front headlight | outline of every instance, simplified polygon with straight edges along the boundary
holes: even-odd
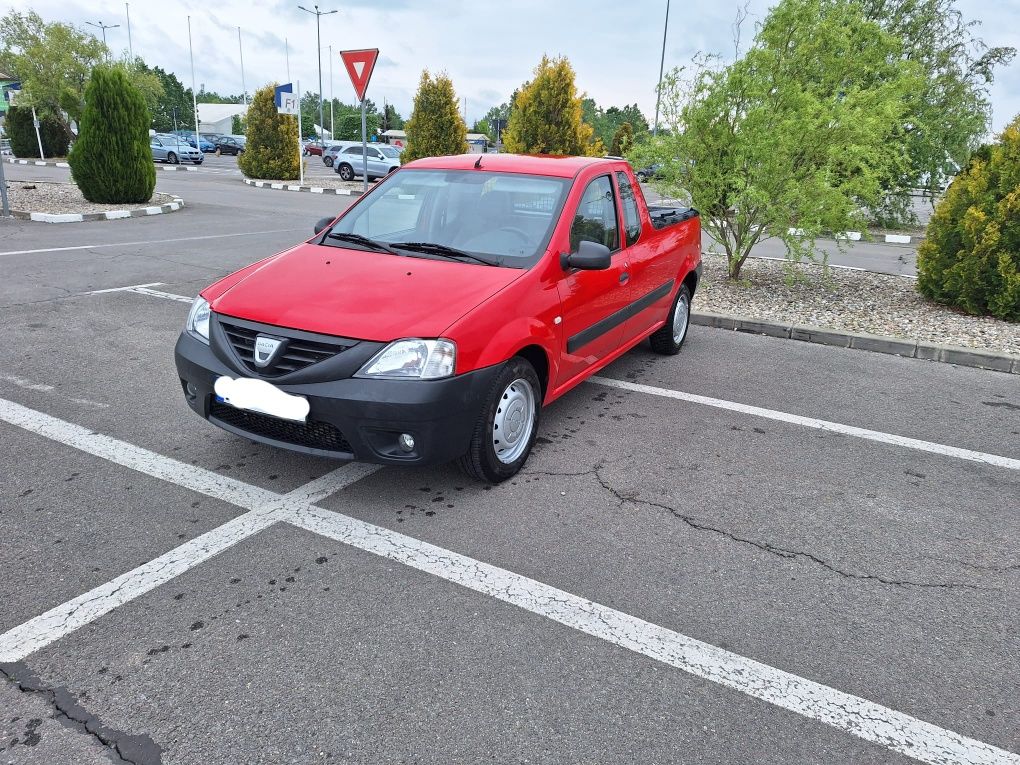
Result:
[[[441,339],[407,339],[393,342],[377,354],[357,373],[356,377],[372,377],[392,379],[438,379],[452,376],[455,370],[456,346],[452,341]]]
[[[186,330],[195,337],[208,344],[209,340],[210,307],[208,302],[200,296],[195,298],[189,313],[186,323]]]

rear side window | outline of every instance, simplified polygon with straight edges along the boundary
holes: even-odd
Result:
[[[616,174],[622,206],[626,246],[631,246],[637,242],[641,233],[641,223],[633,187],[629,179],[625,173],[620,172]]]
[[[349,147],[342,153],[346,154],[363,156],[361,147]]]
[[[619,249],[618,224],[614,194],[609,176],[602,176],[590,182],[585,190],[574,216],[570,234],[571,251],[576,252],[581,241],[592,241],[606,246],[612,251]]]

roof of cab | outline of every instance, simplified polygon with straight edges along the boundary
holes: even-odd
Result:
[[[466,154],[418,159],[403,166],[412,169],[477,170],[481,171],[519,173],[557,177],[572,178],[584,168],[597,163],[621,162],[604,158],[571,156],[541,155],[487,154]],[[480,160],[480,167],[475,167]]]

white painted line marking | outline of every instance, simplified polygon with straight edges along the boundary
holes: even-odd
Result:
[[[378,471],[382,466],[365,463],[352,462],[298,487],[284,495],[287,500],[301,501],[313,504],[317,503],[352,484]]]
[[[107,294],[121,292],[131,292],[181,302],[192,303],[195,298],[182,295],[151,289],[154,286],[159,286],[163,283],[148,283],[150,284],[135,285],[116,288],[111,288],[82,293],[84,295]]]
[[[31,380],[14,375],[0,374],[0,379],[26,389],[42,392],[54,391],[54,387],[50,385],[32,382]]]
[[[286,522],[436,576],[721,685],[933,765],[1020,765],[1020,756],[885,707],[714,646],[537,581],[399,533],[194,467],[60,420],[0,398],[0,419],[35,433],[147,474],[237,505],[250,511],[161,557],[44,614],[0,636],[0,661],[18,661],[52,642],[277,521]]]
[[[161,286],[163,283],[159,282],[154,283],[147,283],[136,285],[132,285],[121,287],[96,290],[80,294],[88,295],[101,294],[135,290],[139,288],[144,288],[157,286]]]
[[[942,455],[963,459],[1020,471],[1020,460],[1006,457],[857,427],[819,419],[669,389],[597,376],[589,378],[590,382],[629,391],[686,401],[807,427]]]
[[[97,244],[25,250],[0,251],[0,256],[44,253],[130,246],[208,240],[246,236],[252,236],[301,231],[306,229],[292,228],[294,229],[286,229],[246,232],[229,234],[209,235],[166,239]]]
[[[0,662],[18,661],[128,602],[152,590],[278,521],[274,513],[253,511],[244,514],[174,549],[32,619],[0,635]]]

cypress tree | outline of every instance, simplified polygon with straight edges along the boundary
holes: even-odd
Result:
[[[121,68],[94,67],[85,95],[85,105],[79,125],[79,135],[68,158],[73,178],[87,200],[92,202],[114,204],[147,202],[151,198],[155,183],[155,169],[149,145],[150,114],[142,94],[130,81]]]
[[[564,56],[553,60],[544,55],[534,73],[534,79],[522,86],[515,101],[503,139],[507,150],[513,153],[598,156],[604,153],[604,145],[593,137],[593,128],[583,121],[582,95],[577,92],[573,67]]]
[[[32,120],[32,112],[30,108],[13,106],[7,112],[5,130],[11,141],[11,148],[14,155],[20,158],[39,158],[38,142]],[[46,158],[66,156],[68,144],[66,133],[58,121],[48,116],[42,116],[40,120],[40,134]]]
[[[298,128],[296,116],[278,113],[274,102],[275,84],[271,84],[256,91],[247,114],[246,146],[244,151],[238,158],[238,165],[244,175],[250,178],[277,180],[293,180],[299,178]]]
[[[612,138],[610,154],[614,156],[624,156],[628,150],[632,147],[634,141],[633,128],[629,122],[624,122],[616,132]]]
[[[415,98],[411,117],[405,124],[408,146],[402,153],[402,162],[406,163],[418,158],[462,154],[468,151],[466,139],[467,129],[459,110],[452,82],[446,74],[440,74],[433,77],[424,69]]]

